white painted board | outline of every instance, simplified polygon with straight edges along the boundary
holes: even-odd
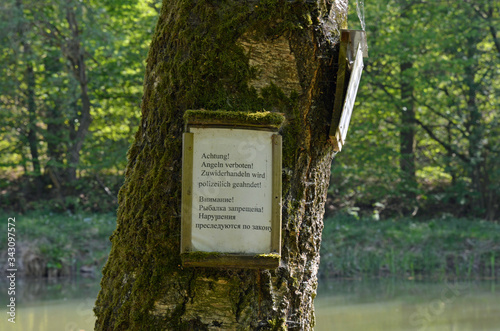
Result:
[[[193,147],[192,216],[191,251],[217,252],[251,254],[267,253],[271,252],[272,188],[272,132],[256,130],[217,128],[205,128],[191,127],[190,132],[194,134]]]
[[[337,140],[340,141],[340,146],[343,146],[345,143],[347,133],[357,93],[359,85],[363,67],[364,67],[363,58],[363,54],[361,45],[359,44],[352,70],[346,95],[341,117],[337,131],[336,136]]]

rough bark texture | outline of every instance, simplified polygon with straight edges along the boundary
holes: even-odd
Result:
[[[164,3],[148,57],[142,108],[142,120],[129,154],[125,183],[120,192],[117,228],[112,237],[112,251],[103,272],[102,287],[95,306],[96,330],[310,330],[314,325],[313,299],[316,293],[323,214],[330,173],[330,167],[334,152],[327,139],[333,106],[336,77],[338,24],[345,24],[347,1],[245,1],[171,0]],[[184,127],[183,114],[187,109],[217,110],[260,111],[264,109],[284,113],[287,120],[280,132],[283,137],[283,211],[282,262],[276,270],[182,268],[180,257],[181,137]],[[281,68],[293,68],[295,73],[278,74]]]

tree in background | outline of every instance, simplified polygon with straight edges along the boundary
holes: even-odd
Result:
[[[415,44],[412,42],[415,38],[411,36],[418,12],[418,8],[414,9],[411,1],[399,0],[399,22],[401,31],[399,39],[400,49],[404,49],[399,54],[397,61],[399,65],[399,99],[400,103],[398,106],[400,114],[399,117],[399,136],[400,140],[399,157],[399,164],[403,186],[403,191],[406,195],[408,199],[415,200],[416,192],[415,137],[415,112],[414,91],[415,71],[412,69],[414,65],[414,59],[412,55],[416,53]]]
[[[425,2],[387,0],[366,5],[367,32],[370,50],[360,90],[361,101],[354,114],[346,155],[334,163],[332,189],[352,203],[372,209],[377,213],[382,209],[405,214],[416,213],[419,207],[464,215],[475,215],[492,219],[498,216],[498,185],[493,185],[499,178],[498,119],[495,115],[499,107],[499,60],[498,45],[499,3],[491,0]],[[413,175],[418,183],[417,187],[411,184]]]
[[[334,150],[328,140],[334,97],[338,53],[335,49],[341,28],[346,24],[347,1],[215,1],[176,0],[164,2],[148,57],[142,108],[142,119],[129,154],[125,183],[120,192],[117,228],[112,237],[113,247],[103,273],[102,287],[95,308],[97,330],[207,330],[213,328],[229,330],[310,330],[314,327],[313,299],[316,292],[323,213]],[[282,263],[276,270],[185,268],[181,267],[180,246],[181,139],[184,126],[183,114],[186,110],[202,108],[209,110],[244,111],[272,111],[285,113],[287,122],[281,130],[283,141],[283,214]]]
[[[19,0],[10,2],[10,11],[7,13],[16,18],[7,23],[6,17],[2,17],[2,29],[1,41],[4,46],[1,53],[2,74],[1,87],[3,93],[0,100],[5,107],[14,110],[9,113],[5,111],[1,111],[2,127],[2,134],[10,131],[12,135],[18,136],[18,140],[14,142],[8,141],[11,139],[2,139],[3,153],[7,147],[12,151],[20,152],[22,156],[19,162],[27,172],[28,162],[32,166],[31,171],[36,175],[40,175],[39,147],[37,137],[37,113],[35,101],[35,81],[33,44],[31,40],[34,34],[30,30],[22,9],[24,4]],[[24,152],[25,147],[29,149],[30,163]],[[6,14],[5,9],[1,14]]]
[[[424,73],[426,93],[420,96],[419,104],[426,115],[417,118],[416,122],[431,140],[439,146],[442,151],[435,161],[448,166],[443,169],[450,177],[455,185],[454,193],[461,203],[478,215],[493,219],[498,212],[499,186],[493,184],[499,177],[498,120],[496,116],[500,104],[499,97],[500,55],[496,27],[500,22],[500,5],[496,1],[482,0],[481,1],[443,2],[436,4],[433,24],[440,33],[431,44],[441,46],[441,52],[434,63],[430,61],[435,55],[430,57]]]
[[[59,191],[63,187],[69,188],[75,185],[78,170],[92,173],[102,169],[114,171],[124,164],[123,157],[128,146],[132,128],[137,124],[140,90],[143,74],[143,61],[148,45],[146,40],[152,31],[156,12],[149,7],[145,1],[125,1],[85,2],[69,0],[47,0],[39,1],[14,0],[5,2],[2,9],[2,47],[0,66],[2,76],[0,104],[2,111],[2,127],[1,162],[3,166],[13,169],[23,164],[25,176],[38,178],[43,175],[44,187],[37,189],[47,191],[51,186]]]

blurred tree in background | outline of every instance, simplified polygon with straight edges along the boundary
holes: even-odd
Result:
[[[128,0],[124,1],[28,0],[8,0],[3,2],[0,14],[1,46],[0,57],[0,125],[0,163],[4,186],[12,185],[12,179],[22,176],[19,182],[27,199],[49,195],[60,196],[74,193],[78,178],[95,176],[102,182],[98,174],[120,174],[125,165],[125,155],[138,122],[145,60],[157,13],[154,2]]]
[[[498,217],[500,168],[498,115],[499,105],[500,46],[498,32],[500,3],[494,0],[425,2],[408,0],[385,0],[366,3],[365,16],[370,56],[367,60],[347,145],[341,156],[334,160],[331,192],[337,205],[350,209],[353,214],[364,207],[372,211],[377,217],[380,212],[416,215],[421,210],[433,213],[440,212],[483,217],[491,219]],[[350,29],[356,20],[356,6],[351,5]]]

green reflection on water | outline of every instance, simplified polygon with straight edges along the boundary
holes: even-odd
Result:
[[[387,279],[361,281],[333,280],[321,282],[318,291],[318,295],[315,302],[317,325],[315,331],[347,330],[352,331],[362,330],[367,331],[403,331],[407,330],[418,331],[461,331],[500,330],[500,294],[495,281],[447,282],[430,282]]]
[[[5,313],[0,322],[0,330],[45,331],[86,331],[93,330],[95,319],[92,309],[99,290],[99,279],[87,279],[50,281],[46,279],[17,279],[15,300],[16,304],[16,313],[15,324],[8,321],[9,316]],[[0,302],[8,302],[10,298],[6,291],[0,291]],[[4,289],[8,288],[6,283],[0,281],[0,288]]]
[[[500,330],[500,293],[498,283],[494,281],[462,282],[429,282],[387,279],[357,281],[321,280],[315,302],[316,308],[316,331],[406,331],[445,331],[496,331]],[[46,280],[18,280],[16,291],[16,325],[8,323],[6,313],[0,321],[0,330],[47,331],[88,331],[93,329],[95,319],[92,310],[99,288],[99,279],[83,279],[76,281],[64,280],[50,283]],[[7,291],[0,291],[1,302],[8,303]],[[6,283],[0,282],[1,288],[6,289]]]

